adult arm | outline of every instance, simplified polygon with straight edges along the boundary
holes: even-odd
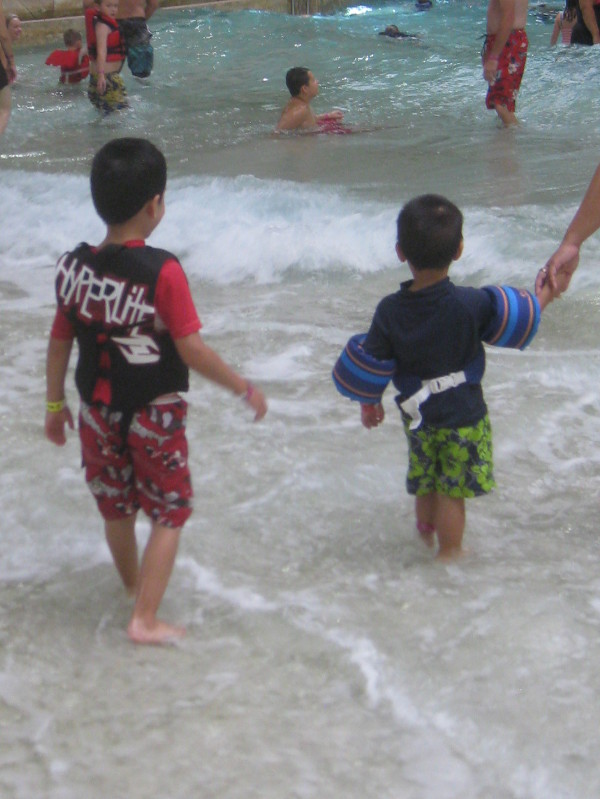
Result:
[[[13,50],[4,15],[1,0],[0,1],[0,59],[7,73],[9,83],[15,82],[16,77],[16,71]]]
[[[500,22],[495,37],[493,45],[486,54],[483,71],[484,79],[489,83],[493,83],[496,78],[499,57],[503,50],[514,27],[516,0],[497,0],[500,10]]]
[[[561,26],[561,12],[556,14],[553,29],[551,36],[550,45],[552,46],[556,45],[559,37]]]
[[[267,404],[262,392],[228,366],[214,350],[204,343],[198,332],[175,340],[175,345],[180,356],[187,366],[213,382],[231,391],[238,396],[243,397],[247,403],[255,412],[255,421],[262,419],[267,411]]]
[[[73,340],[59,339],[51,336],[49,341],[46,364],[46,397],[47,403],[64,403],[65,399],[65,381]],[[64,445],[66,441],[65,430],[65,423],[73,430],[74,426],[72,415],[68,407],[65,403],[60,410],[47,410],[45,417],[45,435],[53,443],[59,446]]]
[[[579,208],[569,226],[559,247],[539,272],[536,279],[536,295],[548,280],[556,297],[568,288],[570,280],[578,265],[580,246],[585,240],[600,228],[600,166],[598,166]]]
[[[147,21],[156,11],[159,7],[159,0],[147,0],[146,5],[145,17]]]
[[[579,5],[585,25],[592,36],[593,44],[600,44],[600,33],[594,10],[593,0],[579,0]]]

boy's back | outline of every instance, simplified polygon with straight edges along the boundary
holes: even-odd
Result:
[[[399,292],[387,296],[378,304],[368,335],[351,337],[332,372],[337,389],[344,395],[360,402],[362,424],[369,429],[381,425],[385,415],[381,399],[391,377],[400,394],[397,399],[410,452],[406,484],[408,493],[414,496],[417,530],[431,547],[437,534],[440,558],[452,557],[461,551],[465,522],[465,499],[486,494],[494,488],[491,428],[481,387],[486,359],[481,341],[524,349],[536,332],[541,308],[552,298],[548,292],[538,300],[529,292],[504,286],[488,286],[482,289],[454,287],[447,275],[451,264],[463,255],[462,214],[453,203],[438,195],[421,195],[405,205],[398,216],[396,252],[400,261],[407,262],[414,279],[402,284]]]
[[[426,380],[463,370],[476,359],[480,359],[482,369],[485,357],[481,340],[493,313],[492,298],[483,290],[456,286],[447,278],[421,291],[410,291],[412,281],[403,282],[399,291],[384,298],[377,307],[364,347],[369,353],[382,360],[393,358],[397,364],[397,375],[393,378],[402,400],[411,394],[411,377]],[[427,424],[444,427],[455,427],[474,424],[486,414],[486,408],[480,383],[465,383],[451,391],[432,396],[423,407],[423,417]]]
[[[61,258],[57,267],[56,287],[59,308],[74,329],[79,343],[80,353],[76,376],[77,387],[82,398],[89,403],[100,401],[116,409],[131,410],[140,408],[162,394],[188,390],[188,371],[177,352],[173,340],[199,330],[200,324],[188,291],[185,276],[178,261],[170,252],[145,245],[141,242],[128,242],[122,245],[108,245],[99,250],[84,243]],[[105,359],[102,375],[98,376],[97,357]]]

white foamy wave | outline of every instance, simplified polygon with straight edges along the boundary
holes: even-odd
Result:
[[[306,272],[319,272],[342,268],[365,272],[381,269],[393,262],[394,220],[395,210],[376,204],[366,204],[339,194],[331,189],[279,181],[261,180],[248,176],[232,179],[199,179],[192,182],[173,181],[168,192],[168,210],[164,221],[153,240],[171,247],[178,241],[177,252],[184,262],[188,272],[213,281],[226,283],[249,279],[264,282],[278,280],[290,269]]]
[[[278,280],[290,269],[313,272],[346,267],[361,272],[374,271],[388,265],[393,258],[394,220],[395,209],[361,203],[338,195],[334,191],[281,182],[242,177],[234,179],[210,179],[174,180],[169,183],[167,194],[167,215],[151,239],[152,244],[173,250],[181,259],[190,275],[225,284],[249,279],[261,282]],[[3,186],[10,199],[4,221],[5,241],[0,263],[3,278],[14,282],[34,298],[47,301],[51,280],[39,277],[39,270],[52,266],[60,255],[80,241],[99,242],[104,230],[92,207],[87,177],[8,172],[3,175]]]
[[[394,251],[397,205],[364,200],[342,189],[243,176],[235,178],[182,177],[168,182],[167,213],[149,243],[175,251],[190,276],[222,284],[252,281],[259,283],[279,282],[288,274],[347,272],[364,274],[398,266]],[[9,200],[4,212],[3,251],[0,257],[0,279],[15,284],[26,294],[19,302],[22,308],[53,302],[51,269],[59,256],[80,241],[99,242],[105,232],[91,202],[88,177],[9,171],[3,174],[3,187]],[[465,252],[452,274],[457,281],[532,283],[536,272],[557,245],[572,213],[571,209],[524,206],[513,209],[465,209]],[[599,270],[584,268],[577,273],[573,286],[595,290],[600,286]],[[600,240],[590,239],[585,248],[584,262],[593,262],[600,251]]]

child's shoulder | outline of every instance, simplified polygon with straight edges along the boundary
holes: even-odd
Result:
[[[493,305],[493,298],[489,291],[484,287],[463,286],[450,283],[451,288],[453,295],[461,306],[470,313],[478,317],[484,314],[489,313]]]
[[[165,263],[168,261],[175,261],[180,264],[179,258],[171,251],[164,248],[160,248],[145,244],[139,249],[142,253]]]

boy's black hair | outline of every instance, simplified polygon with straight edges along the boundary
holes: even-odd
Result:
[[[299,95],[302,87],[308,85],[309,81],[310,81],[308,68],[302,67],[293,67],[286,72],[286,85],[292,97],[295,97]]]
[[[81,34],[77,31],[71,28],[64,31],[63,40],[66,47],[73,47],[77,42],[82,40]]]
[[[441,270],[449,266],[457,253],[462,239],[463,216],[459,209],[447,199],[439,195],[427,194],[412,199],[401,210],[397,220],[397,242],[407,260],[416,270],[433,269]]]
[[[96,154],[92,163],[90,183],[93,202],[98,214],[107,225],[121,224],[133,218],[144,206],[150,200],[157,195],[162,196],[166,188],[167,168],[166,161],[162,153],[148,140],[137,138],[121,138],[109,141]]]

